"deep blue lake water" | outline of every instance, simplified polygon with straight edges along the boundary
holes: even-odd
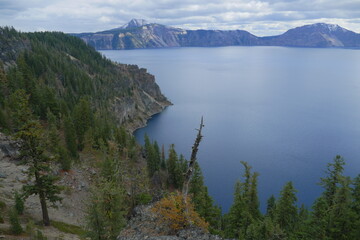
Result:
[[[203,131],[204,138],[200,146],[198,157],[210,194],[226,213],[232,202],[234,185],[244,172],[240,161],[247,161],[259,174],[259,195],[262,209],[266,208],[266,201],[273,193],[276,197],[287,181],[292,181],[297,190],[298,202],[303,203],[310,207],[315,198],[321,193],[321,189],[317,184],[324,173],[327,164],[338,154],[343,156],[346,162],[345,173],[353,177],[360,173],[360,50],[340,49],[322,49],[267,47],[222,47],[218,48],[188,48],[112,51],[101,51],[110,59],[123,63],[136,64],[154,74],[162,92],[175,104],[150,120],[147,127],[138,130],[135,134],[139,142],[143,142],[143,136],[146,132],[152,139],[167,146],[174,142],[177,152],[189,157],[201,116],[204,116],[205,127]]]

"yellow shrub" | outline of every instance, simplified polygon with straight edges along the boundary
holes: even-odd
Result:
[[[154,205],[151,212],[158,214],[159,220],[162,224],[166,224],[174,231],[186,228],[190,226],[196,226],[201,228],[206,231],[208,227],[208,223],[195,212],[194,207],[191,202],[190,197],[187,197],[187,201],[185,202],[182,195],[178,191],[162,199]]]

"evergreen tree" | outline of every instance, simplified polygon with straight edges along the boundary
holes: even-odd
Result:
[[[257,179],[259,175],[256,171],[251,177],[251,185],[250,185],[248,201],[250,214],[251,214],[252,218],[256,219],[260,219],[261,218],[261,214],[259,208],[260,205],[258,197],[257,184]]]
[[[175,188],[179,189],[180,187],[177,182],[177,175],[176,177],[177,171],[177,166],[178,158],[177,153],[176,153],[174,144],[170,145],[168,157],[166,164],[168,173],[168,181],[169,185],[174,187]]]
[[[17,137],[22,140],[21,154],[23,158],[27,160],[29,167],[28,174],[30,179],[35,178],[33,182],[28,183],[23,186],[24,195],[25,199],[31,195],[38,195],[40,200],[43,218],[43,222],[45,226],[49,226],[50,224],[47,207],[47,201],[54,203],[62,199],[58,196],[61,190],[60,186],[55,185],[57,178],[52,173],[50,167],[50,157],[46,151],[46,147],[42,128],[39,122],[31,119],[29,122],[25,124],[17,134]]]
[[[78,147],[79,150],[82,150],[84,146],[84,139],[86,131],[92,126],[94,120],[93,117],[93,113],[90,106],[90,102],[86,99],[85,98],[81,98],[77,105],[74,108],[73,115],[75,131],[76,131]]]
[[[352,200],[350,184],[351,182],[350,178],[344,177],[341,181],[339,188],[335,196],[332,208],[328,210],[330,210],[330,222],[329,220],[330,228],[330,238],[333,239],[343,240],[348,239],[352,231],[359,227],[354,225],[355,219],[355,214],[351,208]]]
[[[64,121],[64,126],[65,138],[66,146],[68,150],[71,157],[76,159],[77,158],[78,158],[77,146],[76,139],[76,133],[74,125],[71,118],[70,117],[66,117]]]
[[[271,217],[269,218],[273,220],[274,218],[275,213],[276,209],[276,200],[274,196],[275,195],[271,195],[271,196],[267,201],[266,216]]]
[[[360,173],[353,181],[353,186],[352,193],[353,199],[352,204],[352,208],[354,215],[354,226],[360,226]],[[360,228],[356,227],[353,230],[351,235],[352,239],[360,239]]]
[[[156,172],[160,170],[160,164],[161,160],[159,147],[157,142],[151,143],[149,137],[145,134],[144,138],[145,146],[145,151],[149,175],[151,178]]]
[[[160,149],[158,144],[157,141],[154,141],[153,146],[154,153],[154,157],[153,161],[154,167],[155,172],[160,170],[161,160]]]
[[[348,239],[351,234],[356,235],[355,225],[356,221],[356,215],[352,207],[353,201],[352,192],[350,186],[351,180],[347,177],[343,176],[343,167],[345,163],[343,158],[339,155],[335,157],[333,162],[328,164],[326,172],[327,176],[321,179],[320,185],[325,189],[321,197],[317,199],[313,207],[313,210],[311,218],[311,225],[313,225],[310,229],[310,234],[326,239]]]
[[[297,213],[298,215],[298,210],[296,204],[297,199],[296,195],[296,191],[291,181],[287,183],[286,183],[280,194],[280,197],[276,205],[275,220],[284,231],[288,233],[291,233],[294,229],[295,224],[298,218]]]
[[[327,229],[329,216],[328,215],[328,207],[329,209],[327,202],[323,196],[315,200],[315,201],[312,207],[311,218],[308,231],[309,232],[309,236],[313,237],[315,239],[328,239],[327,234],[328,234],[328,230]]]
[[[323,186],[324,190],[323,195],[329,207],[331,207],[334,205],[335,197],[336,193],[343,178],[342,172],[343,172],[344,167],[343,167],[345,164],[344,160],[341,156],[337,155],[334,159],[334,162],[327,165],[327,172],[326,170],[327,177],[321,179],[320,185]]]
[[[89,232],[89,236],[93,239],[102,240],[109,240],[116,239],[120,231],[125,225],[125,219],[124,198],[124,191],[119,185],[112,182],[106,181],[102,181],[99,185],[93,192],[91,202],[88,208],[87,217],[87,227]]]
[[[32,118],[32,114],[31,110],[29,106],[29,95],[27,95],[25,91],[21,89],[18,89],[12,94],[10,96],[7,104],[11,110],[12,127],[18,130],[26,123]]]
[[[228,214],[225,217],[225,236],[231,238],[246,239],[249,226],[253,225],[255,227],[257,221],[261,220],[261,215],[259,209],[258,210],[259,204],[257,194],[257,179],[258,173],[251,174],[251,168],[247,163],[242,161],[241,163],[244,167],[243,182],[239,181],[236,183],[233,203]]]
[[[176,181],[176,185],[178,189],[182,189],[184,181],[185,173],[187,169],[188,165],[188,163],[187,161],[181,153],[180,155],[177,162],[176,161],[175,177]]]
[[[196,212],[209,223],[209,230],[213,233],[218,234],[221,227],[221,209],[214,205],[213,199],[209,196],[207,187],[204,185],[204,181],[202,173],[199,164],[195,161],[194,171],[192,179],[191,179],[189,192],[192,196],[192,201],[194,205]]]
[[[166,165],[165,152],[164,145],[162,145],[161,154],[161,161],[160,166],[162,170],[166,170]]]

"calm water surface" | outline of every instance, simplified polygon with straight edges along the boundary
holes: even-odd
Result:
[[[240,161],[247,161],[259,174],[259,194],[262,210],[266,207],[266,200],[272,194],[278,195],[286,181],[292,181],[297,190],[298,202],[309,206],[322,191],[317,184],[324,173],[327,164],[338,154],[346,158],[346,175],[355,176],[360,173],[360,50],[338,49],[315,49],[268,47],[222,47],[220,48],[190,48],[114,51],[102,51],[108,58],[123,63],[136,64],[144,68],[154,75],[163,92],[174,104],[163,112],[153,117],[145,128],[136,131],[137,140],[142,143],[144,132],[161,144],[167,145],[174,143],[178,152],[189,157],[201,116],[204,116],[205,127],[198,157],[210,194],[226,213],[232,203],[234,184],[241,176],[243,170]]]

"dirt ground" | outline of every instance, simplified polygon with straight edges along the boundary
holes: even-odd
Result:
[[[49,208],[49,216],[51,220],[53,220],[79,226],[84,226],[85,222],[86,201],[89,196],[89,188],[92,176],[96,174],[96,170],[88,168],[74,166],[70,172],[63,172],[58,169],[54,173],[61,177],[58,184],[64,186],[65,189],[61,195],[64,201],[56,204],[57,208]],[[20,191],[24,183],[28,182],[27,173],[28,166],[24,165],[19,165],[19,160],[14,160],[2,152],[0,155],[0,201],[4,201],[9,209],[14,203],[13,196],[15,191]],[[36,222],[42,219],[40,204],[38,196],[30,196],[25,203],[25,211],[24,215],[28,216]],[[66,234],[61,232],[53,227],[45,227],[40,229],[48,239],[79,239],[76,235]],[[0,233],[0,239],[30,239],[25,236],[16,237],[1,235]],[[5,213],[5,224],[0,224],[0,229],[7,229],[8,227]],[[25,229],[27,223],[23,223],[23,228]]]

